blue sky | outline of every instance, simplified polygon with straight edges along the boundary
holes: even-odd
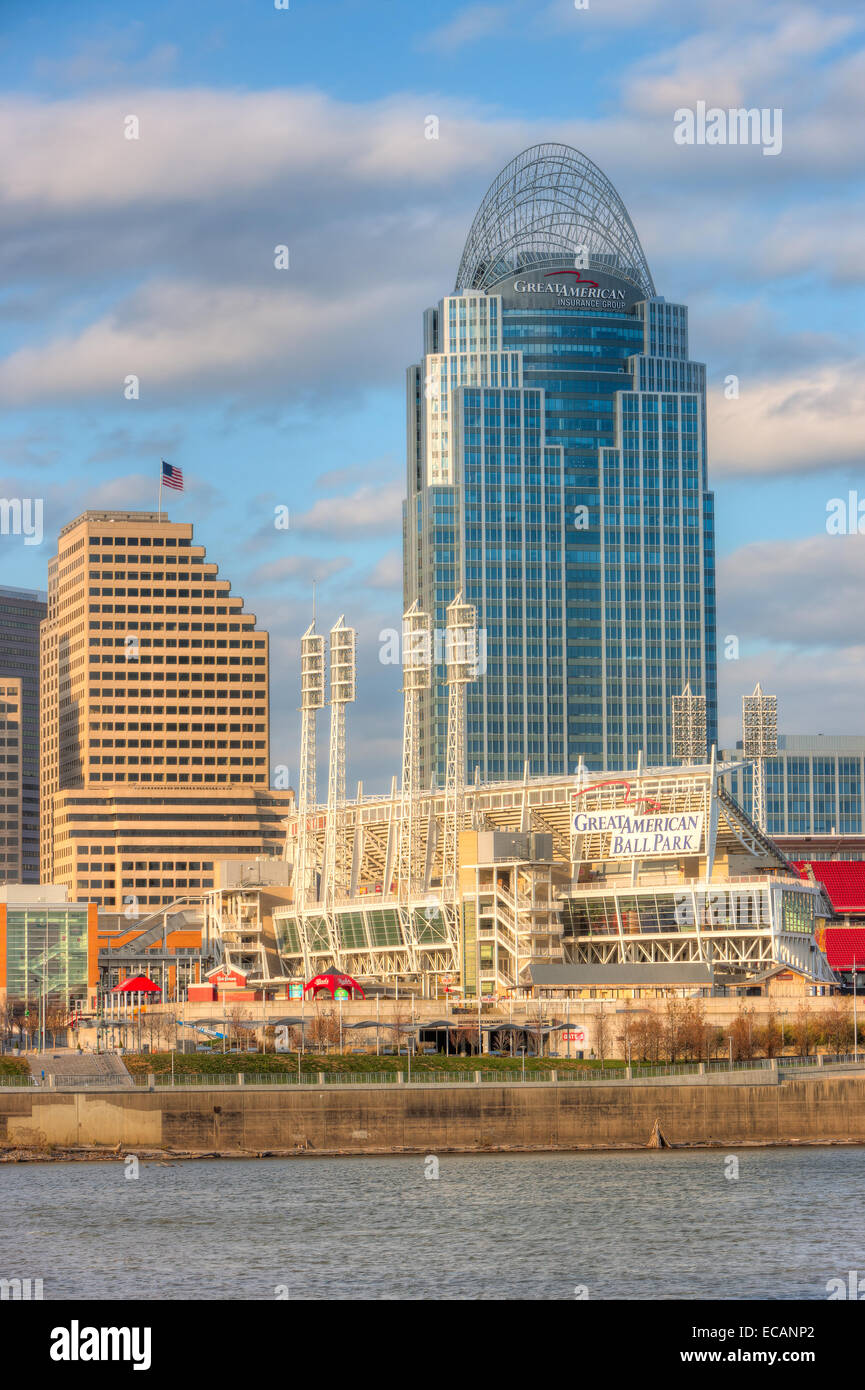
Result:
[[[360,699],[351,716],[350,769],[372,790],[386,785],[399,764],[399,672],[378,662],[380,630],[400,624],[400,502],[404,471],[404,368],[419,355],[422,310],[450,289],[472,215],[496,172],[524,146],[563,139],[596,161],[620,191],[640,235],[661,294],[690,306],[691,354],[709,365],[710,472],[718,501],[719,632],[740,637],[740,660],[721,663],[722,739],[736,737],[739,696],[759,679],[780,697],[780,726],[788,732],[862,732],[864,537],[826,535],[826,502],[855,488],[865,503],[865,378],[863,372],[865,18],[860,5],[686,0],[526,0],[419,7],[400,0],[293,0],[285,12],[266,0],[190,0],[134,6],[5,0],[0,41],[2,184],[0,191],[0,488],[3,496],[44,497],[46,538],[40,547],[0,536],[1,581],[41,587],[58,528],[86,506],[154,507],[160,455],[183,467],[189,490],[167,504],[173,518],[193,521],[211,556],[273,634],[273,761],[296,769],[297,636],[308,619],[313,578],[324,627],[342,612],[360,628]],[[700,102],[783,110],[782,153],[767,158],[758,147],[676,145],[673,112]],[[123,381],[132,372],[140,378],[140,399],[124,400]],[[275,245],[289,246],[290,269],[274,270]],[[275,506],[291,509],[290,530],[273,528]],[[424,139],[425,117],[438,116],[439,139]],[[139,119],[138,141],[123,139],[128,115]],[[724,399],[723,381],[738,376],[739,398]]]

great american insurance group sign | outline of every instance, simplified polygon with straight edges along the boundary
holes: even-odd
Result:
[[[596,834],[609,837],[606,858],[644,858],[699,854],[702,850],[704,817],[702,812],[653,813],[641,811],[639,804],[606,810],[576,810],[573,819],[573,832],[579,836]]]
[[[598,311],[630,311],[634,304],[644,296],[630,283],[595,269],[588,271],[564,268],[556,271],[525,272],[515,277],[511,276],[489,291],[493,294],[501,294],[505,307],[561,308]]]

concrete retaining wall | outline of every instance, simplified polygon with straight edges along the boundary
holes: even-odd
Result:
[[[148,1092],[113,1091],[56,1093],[0,1092],[0,1146],[74,1145],[197,1151],[378,1152],[604,1148],[645,1145],[657,1116],[667,1140],[677,1145],[719,1145],[800,1142],[865,1142],[865,1075],[785,1079],[774,1084],[676,1085],[649,1088],[636,1084],[576,1086],[532,1084],[516,1086],[338,1087],[200,1089]]]

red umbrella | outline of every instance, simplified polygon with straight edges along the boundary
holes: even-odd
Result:
[[[147,977],[141,975],[127,979],[112,989],[111,993],[161,993],[161,988]]]

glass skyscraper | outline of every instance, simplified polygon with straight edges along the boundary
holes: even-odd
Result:
[[[671,700],[689,680],[693,693],[706,695],[708,740],[716,740],[714,501],[706,477],[705,367],[688,359],[687,308],[659,298],[635,229],[615,189],[591,160],[564,145],[541,145],[523,152],[493,181],[469,234],[453,293],[424,314],[424,361],[408,370],[408,479],[404,518],[404,593],[406,608],[416,599],[443,630],[446,608],[458,590],[478,611],[480,672],[467,697],[466,772],[485,781],[532,775],[571,773],[581,756],[591,769],[633,767],[639,754],[655,766],[672,761]],[[447,703],[443,666],[438,666],[421,714],[420,770],[425,783],[445,778]]]

